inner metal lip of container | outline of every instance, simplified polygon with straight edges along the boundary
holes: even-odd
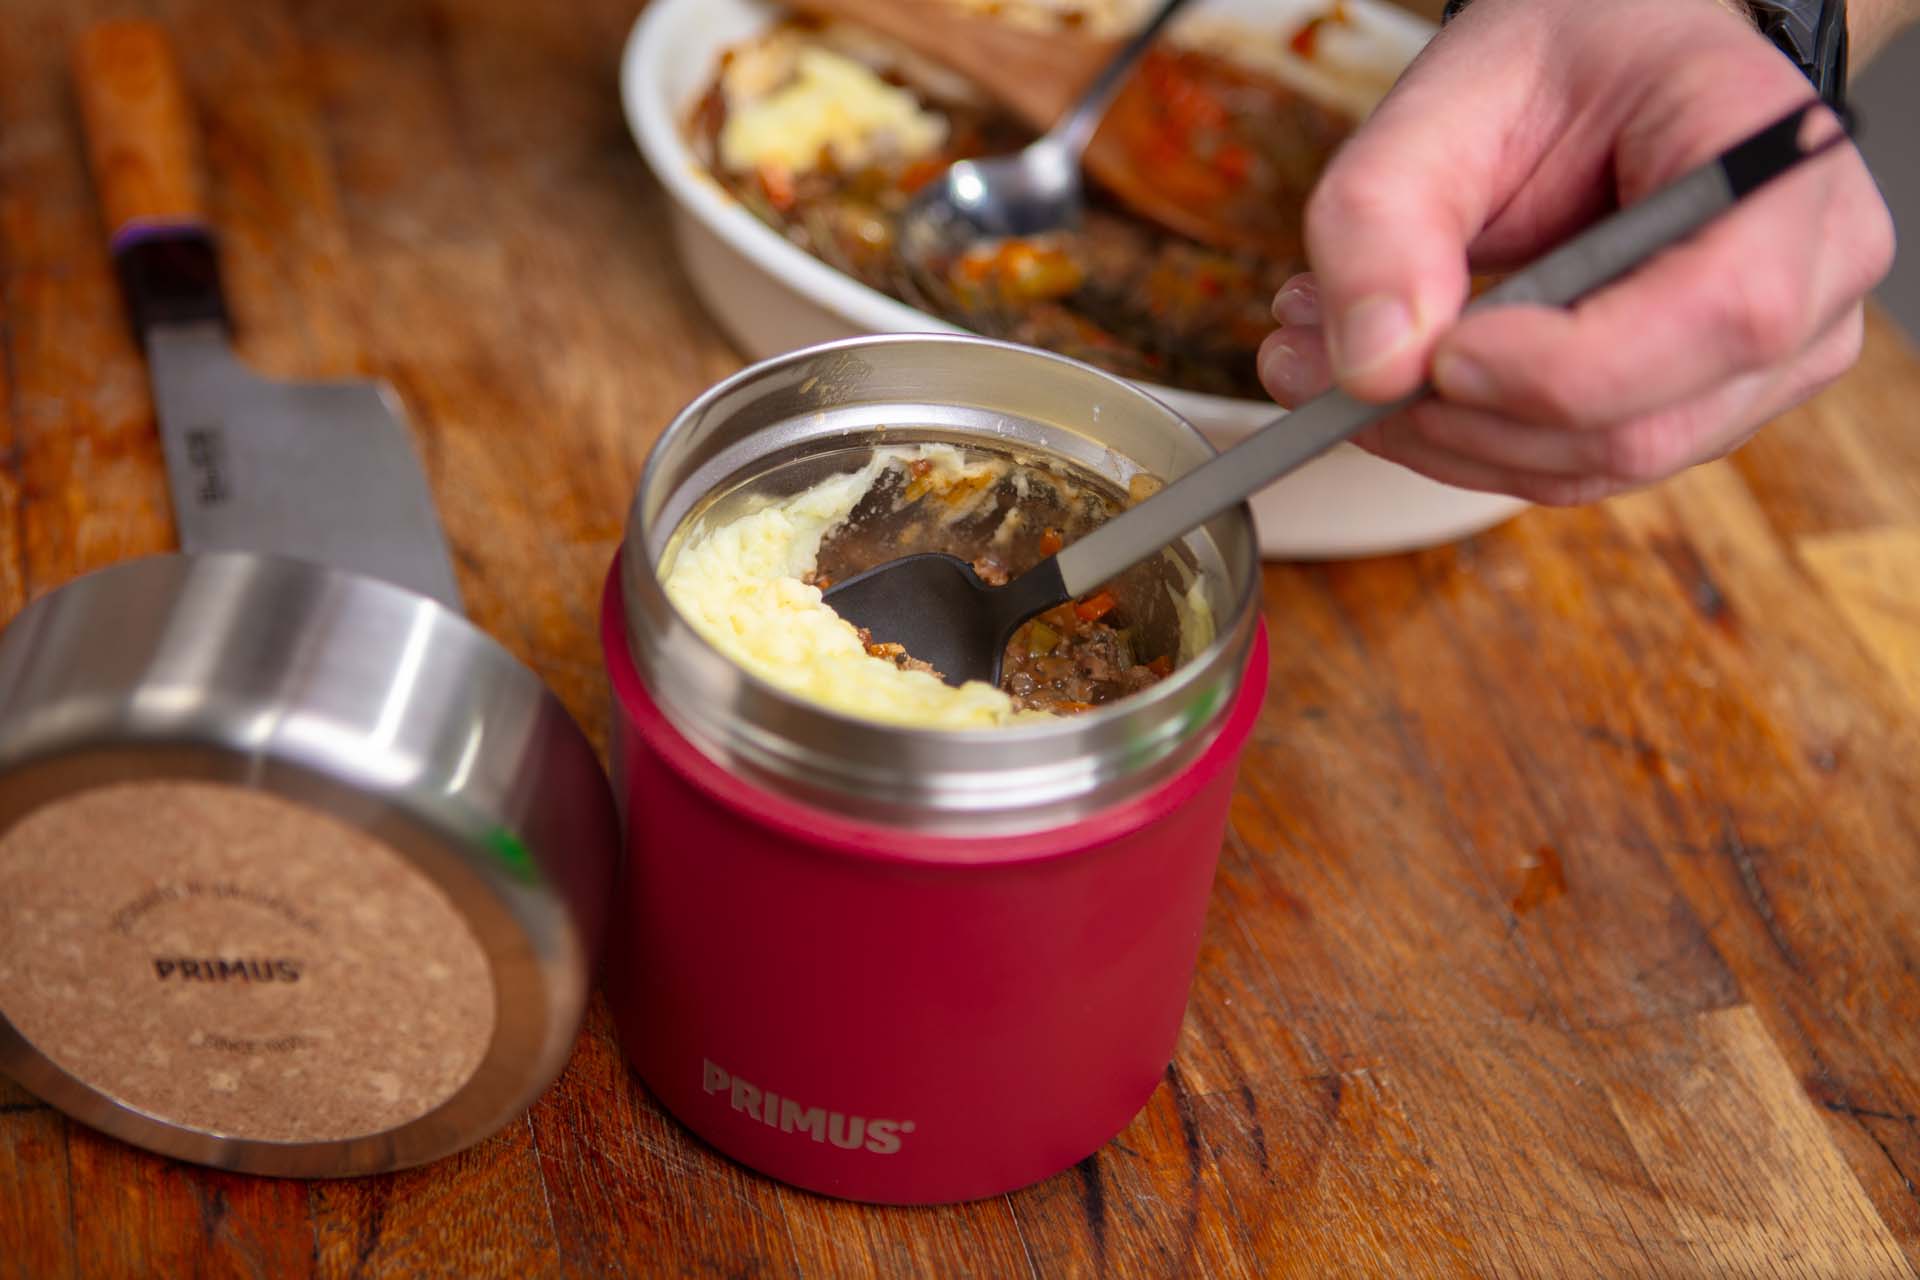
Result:
[[[29,605],[0,638],[0,833],[52,802],[112,783],[153,780],[229,783],[274,794],[372,835],[444,893],[487,959],[495,995],[493,1034],[474,1073],[433,1109],[388,1130],[293,1141],[245,1137],[153,1116],[74,1076],[41,1053],[0,1015],[0,1068],[81,1121],[153,1150],[215,1167],[275,1176],[342,1177],[416,1165],[466,1147],[518,1116],[562,1069],[575,1038],[601,933],[616,825],[611,795],[588,740],[537,677],[465,618],[401,587],[316,565],[243,552],[153,556],[94,572]],[[498,852],[502,832],[521,840],[519,859]]]
[[[866,821],[954,837],[1015,834],[1075,821],[1170,779],[1206,749],[1233,702],[1251,645],[1259,561],[1250,514],[1243,503],[1183,540],[1204,579],[1217,633],[1211,644],[1156,686],[1100,709],[1048,722],[982,730],[920,729],[860,720],[783,692],[736,665],[704,640],[669,602],[657,570],[676,533],[713,498],[798,457],[849,447],[938,441],[1019,451],[1100,476],[1123,492],[1138,471],[1170,481],[1213,456],[1214,450],[1184,418],[1141,390],[1079,361],[992,339],[932,334],[897,334],[853,339],[806,348],[746,369],[700,396],[671,422],[648,458],[630,513],[620,566],[630,656],[669,721],[708,757],[758,785]]]

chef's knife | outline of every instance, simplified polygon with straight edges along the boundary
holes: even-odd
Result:
[[[231,352],[214,241],[199,198],[190,113],[180,74],[162,30],[147,22],[110,22],[89,29],[75,48],[76,84],[95,184],[106,218],[115,266],[148,361],[178,535],[184,551],[241,550],[286,556],[385,579],[460,610],[461,603],[429,490],[397,400],[386,386],[366,381],[303,383],[271,381],[251,372]]]

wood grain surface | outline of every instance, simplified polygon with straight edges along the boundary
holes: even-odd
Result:
[[[525,1118],[465,1154],[395,1177],[312,1183],[241,1178],[169,1163],[97,1136],[0,1082],[0,1276],[883,1274],[1912,1276],[1920,1253],[1920,431],[1920,360],[1878,316],[1858,371],[1730,460],[1592,509],[1533,513],[1455,547],[1355,563],[1266,569],[1275,680],[1238,792],[1184,1036],[1164,1085],[1125,1133],[1074,1170],[1013,1196],[939,1210],[876,1210],[792,1192],[721,1159],[664,1115],[623,1065],[597,1005],[567,1071]],[[242,354],[273,375],[380,374],[408,403],[474,618],[544,676],[602,741],[608,716],[591,620],[648,442],[678,406],[740,362],[693,300],[668,235],[663,202],[617,112],[614,66],[633,3],[17,0],[0,13],[0,443],[0,618],[83,571],[172,545],[146,380],[110,276],[66,66],[74,33],[97,16],[154,15],[174,32],[196,108]]]

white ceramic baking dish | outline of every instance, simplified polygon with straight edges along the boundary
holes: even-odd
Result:
[[[710,82],[722,49],[748,38],[778,18],[778,9],[759,0],[652,0],[635,24],[623,55],[621,87],[626,118],[642,153],[672,199],[672,223],[683,261],[698,294],[737,344],[755,359],[820,342],[873,332],[956,332],[953,326],[867,287],[797,248],[740,206],[707,173],[686,142],[682,127],[692,103]],[[1263,553],[1270,558],[1332,558],[1377,554],[1449,542],[1497,523],[1524,507],[1519,500],[1447,487],[1351,446],[1342,446],[1257,495],[1252,503]],[[1142,384],[1196,426],[1218,447],[1227,447],[1277,418],[1274,404]],[[1363,57],[1388,67],[1404,66],[1432,33],[1431,26],[1375,0],[1349,0],[1367,40]],[[1203,38],[1209,24],[1237,21],[1284,33],[1323,7],[1319,0],[1203,0],[1183,23],[1186,35]]]

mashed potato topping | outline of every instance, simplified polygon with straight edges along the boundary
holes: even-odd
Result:
[[[769,165],[794,173],[811,172],[827,154],[841,170],[854,171],[883,155],[907,159],[935,150],[945,142],[948,126],[944,116],[922,109],[914,93],[889,84],[863,63],[821,46],[771,43],[730,69],[726,82],[731,109],[718,139],[720,159],[727,168],[743,173]]]
[[[927,672],[901,669],[889,660],[870,655],[855,628],[823,602],[821,589],[808,584],[823,537],[844,521],[886,468],[924,457],[955,479],[968,470],[955,449],[883,449],[861,470],[827,479],[800,493],[713,526],[695,527],[664,566],[666,592],[674,605],[709,643],[754,675],[787,692],[861,718],[912,726],[950,729],[989,728],[1034,714],[1016,712],[1012,699],[998,688],[976,680],[956,689]]]

